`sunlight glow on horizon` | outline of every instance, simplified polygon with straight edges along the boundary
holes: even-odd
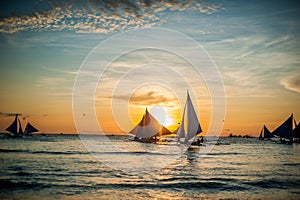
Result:
[[[0,111],[0,132],[4,133],[6,128],[14,120],[10,113],[22,113],[28,121],[34,124],[43,133],[77,133],[72,102],[74,85],[80,68],[87,57],[96,46],[124,31],[148,27],[155,27],[177,31],[190,37],[205,49],[218,68],[225,87],[227,108],[222,135],[236,134],[257,136],[264,124],[272,131],[287,117],[292,113],[298,123],[300,119],[299,104],[300,100],[299,21],[297,17],[299,12],[298,2],[292,1],[242,1],[220,1],[219,7],[210,7],[218,2],[207,2],[196,7],[193,1],[151,1],[149,7],[129,7],[127,0],[122,7],[115,2],[112,6],[108,1],[98,6],[70,1],[70,5],[61,2],[47,4],[36,2],[40,10],[35,11],[34,1],[25,4],[13,3],[8,7],[3,4],[0,20],[0,93],[1,98]],[[141,120],[146,108],[165,126],[171,131],[176,129],[181,120],[187,89],[194,89],[191,93],[191,98],[204,133],[209,129],[214,108],[210,98],[210,91],[206,88],[205,77],[197,77],[189,62],[175,53],[149,48],[125,53],[118,57],[108,66],[101,65],[101,60],[96,64],[91,64],[96,70],[105,68],[97,89],[92,99],[95,112],[86,114],[86,130],[92,129],[96,134],[102,131],[108,134],[125,134]],[[106,51],[107,55],[123,48],[125,43],[134,44],[137,40],[124,40]],[[99,123],[100,131],[91,127],[87,119],[95,113]],[[156,114],[150,108],[160,106],[166,114]],[[170,42],[170,46],[182,46],[188,51],[184,41],[177,40],[179,45]],[[172,37],[169,35],[159,35],[160,42]],[[148,35],[145,40],[150,42],[154,41],[152,36]],[[161,80],[166,86],[155,84]],[[189,80],[186,85],[181,76]],[[96,75],[91,72],[87,77]]]
[[[129,105],[129,110],[130,116],[134,125],[136,125],[141,119],[144,113],[146,108],[147,108],[151,115],[158,120],[161,124],[167,128],[170,128],[171,131],[176,129],[177,125],[176,121],[180,118],[180,113],[181,107],[178,99],[174,95],[171,90],[163,86],[154,84],[155,85],[145,85],[137,89],[134,94],[131,95]],[[150,97],[144,101],[139,97],[147,98],[147,96]],[[141,101],[136,101],[139,99]]]

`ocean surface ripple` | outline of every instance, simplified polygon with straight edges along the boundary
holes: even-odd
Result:
[[[225,145],[216,145],[208,155],[202,155],[198,148],[187,151],[174,161],[162,168],[151,172],[138,172],[133,174],[115,169],[105,163],[98,161],[94,156],[106,156],[124,157],[139,156],[156,159],[152,162],[163,162],[166,157],[171,157],[172,153],[151,152],[146,150],[150,144],[140,144],[136,148],[128,136],[109,136],[110,141],[121,146],[133,146],[131,150],[126,152],[116,150],[112,152],[95,151],[91,153],[85,148],[78,135],[54,135],[42,136],[37,135],[23,139],[5,138],[0,138],[0,199],[47,199],[51,198],[70,199],[202,199],[300,199],[300,192],[299,188],[300,182],[300,144],[291,145],[277,144],[273,141],[259,141],[255,138],[219,138]],[[113,158],[111,162],[119,162]],[[122,165],[125,161],[116,164]],[[157,147],[153,144],[152,149]]]

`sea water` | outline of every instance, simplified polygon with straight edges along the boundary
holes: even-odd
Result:
[[[140,170],[135,173],[124,170],[118,170],[114,166],[134,162],[136,156],[149,160],[153,154],[149,149],[161,148],[161,145],[139,143],[131,140],[130,136],[109,136],[102,145],[109,147],[112,143],[117,145],[131,147],[124,153],[115,148],[113,153],[105,153],[101,147],[99,152],[95,151],[91,153],[78,135],[49,135],[45,136],[36,135],[25,138],[9,138],[1,137],[0,142],[0,199],[138,199],[279,199],[300,199],[300,144],[289,145],[285,144],[278,144],[273,141],[260,141],[256,138],[220,138],[218,145],[214,145],[211,151],[206,155],[201,154],[201,148],[207,148],[212,144],[207,141],[206,145],[187,150],[181,154],[172,162],[168,163],[164,166],[153,171],[144,171]],[[162,163],[169,157],[169,153],[155,154],[155,159],[150,162]],[[96,155],[111,158],[111,162],[100,162]],[[90,136],[91,141],[99,140],[99,137]],[[116,157],[125,158],[119,162]]]

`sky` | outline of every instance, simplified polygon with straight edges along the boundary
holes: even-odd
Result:
[[[141,118],[146,107],[171,130],[175,130],[180,120],[188,88],[204,133],[208,130],[212,122],[213,109],[219,109],[213,102],[211,96],[214,92],[207,83],[205,73],[198,73],[188,60],[164,49],[145,48],[125,53],[113,60],[108,67],[101,64],[109,57],[129,45],[138,43],[140,38],[134,39],[132,31],[156,28],[174,31],[184,35],[203,47],[208,56],[216,66],[223,83],[225,94],[222,98],[226,100],[226,114],[223,120],[222,135],[236,134],[257,136],[264,124],[272,131],[292,113],[297,121],[300,122],[300,47],[299,4],[295,1],[198,1],[194,0],[184,1],[153,1],[149,0],[133,1],[122,0],[118,1],[103,0],[77,1],[10,1],[0,1],[0,132],[5,132],[5,128],[12,122],[14,113],[21,113],[22,125],[29,121],[43,133],[62,133],[93,132],[86,123],[86,128],[76,129],[76,115],[88,119],[88,113],[74,111],[74,91],[79,72],[87,65],[103,72],[100,78],[91,72],[89,76],[98,81],[95,90],[87,84],[84,90],[93,92],[95,98],[91,98],[102,133],[127,133]],[[145,40],[157,39],[155,43],[168,41],[173,35],[162,34],[160,35],[146,35]],[[105,52],[97,51],[106,42],[117,38],[123,33],[123,42],[115,42]],[[170,47],[185,47],[186,39],[170,42]],[[187,47],[185,52],[195,58],[200,55],[192,54],[192,50]]]

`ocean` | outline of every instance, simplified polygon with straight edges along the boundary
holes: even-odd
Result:
[[[220,138],[217,146],[212,144],[209,137],[205,145],[184,151],[180,154],[171,154],[173,152],[155,151],[165,145],[148,144],[132,141],[130,136],[89,136],[85,141],[77,135],[49,135],[45,136],[35,135],[27,138],[9,138],[1,137],[0,142],[0,199],[7,199],[300,199],[300,144],[278,144],[273,141],[260,141],[256,138]],[[99,142],[100,148],[91,150],[88,146],[89,142]],[[163,165],[154,165],[153,170],[146,169],[149,163],[159,163]],[[211,149],[208,154],[203,154],[202,149]],[[119,150],[125,147],[126,151]],[[107,153],[104,149],[110,149]]]

